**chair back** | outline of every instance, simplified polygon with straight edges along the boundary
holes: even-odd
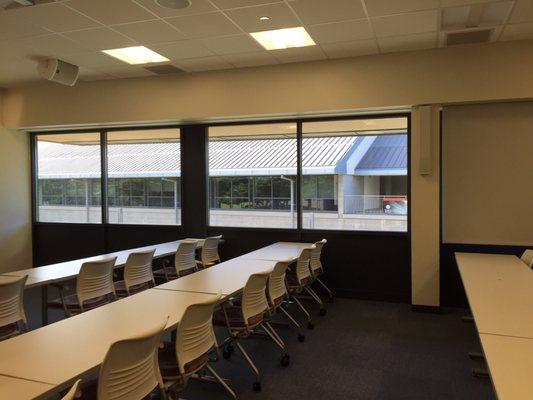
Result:
[[[179,277],[181,271],[188,270],[196,268],[195,254],[198,242],[191,240],[184,240],[179,243],[175,256],[175,261],[174,261],[176,272]]]
[[[14,278],[6,282],[0,283],[0,327],[19,322],[19,321],[23,321],[24,325],[27,325],[26,315],[25,314],[23,304],[23,299],[25,284],[28,276],[27,275],[21,278]]]
[[[77,282],[76,291],[81,310],[83,311],[83,305],[84,301],[107,295],[111,295],[116,298],[113,282],[113,269],[117,256],[109,259],[98,261],[84,262],[77,277]]]
[[[522,253],[521,259],[529,268],[533,268],[533,249],[526,249],[523,254]]]
[[[311,275],[309,264],[312,250],[312,248],[304,248],[300,254],[296,262],[296,277],[300,283],[309,278]]]
[[[126,262],[124,270],[124,281],[127,292],[133,286],[147,283],[151,283],[155,285],[152,269],[152,262],[155,249],[152,249],[147,251],[130,253]]]
[[[323,270],[323,267],[321,261],[321,255],[323,247],[327,242],[326,238],[313,244],[316,246],[312,249],[310,257],[310,265],[313,275],[315,275]]]
[[[255,320],[261,321],[263,315],[268,309],[268,305],[266,293],[267,280],[273,269],[264,272],[252,274],[248,279],[243,291],[242,300],[242,312],[245,323],[247,326],[253,324]]]
[[[290,264],[290,260],[286,261],[280,261],[275,264],[274,268],[269,277],[268,282],[268,288],[267,292],[269,301],[272,306],[276,306],[275,301],[287,295],[287,289],[285,279],[287,269]]]
[[[208,263],[214,263],[220,261],[220,258],[218,250],[218,246],[219,242],[223,235],[218,235],[220,236],[209,237],[205,239],[202,247],[201,254],[201,260],[205,267]]]
[[[78,379],[71,388],[61,399],[62,400],[75,400],[79,385],[80,385],[81,379]]]
[[[98,381],[97,400],[141,400],[158,386],[162,389],[163,383],[158,364],[158,346],[168,319],[168,316],[164,321],[143,334],[116,342],[111,345],[100,368]]]
[[[193,304],[187,307],[178,325],[176,333],[176,357],[178,364],[180,374],[184,375],[196,371],[186,371],[186,365],[205,356],[212,348],[216,346],[216,340],[213,328],[213,324],[212,320],[214,308],[222,296],[219,294],[204,302]]]

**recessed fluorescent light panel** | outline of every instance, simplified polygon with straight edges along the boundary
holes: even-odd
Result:
[[[299,47],[311,46],[316,44],[311,37],[303,27],[296,27],[294,28],[289,28],[274,30],[251,33],[251,36],[263,46],[267,50],[285,49]]]
[[[121,48],[117,49],[103,50],[101,51],[105,53],[120,60],[132,65],[163,62],[170,61],[167,58],[143,46],[135,46],[133,47]]]

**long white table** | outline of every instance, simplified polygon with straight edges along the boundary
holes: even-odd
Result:
[[[284,261],[293,261],[297,259],[303,249],[309,248],[313,248],[314,244],[310,243],[290,242],[279,242],[248,253],[242,256],[242,257],[250,259]]]
[[[456,253],[457,263],[476,325],[479,333],[485,333],[529,338],[533,338],[533,312],[532,308],[533,292],[533,271],[515,256],[509,255],[480,254],[474,253]]]
[[[517,400],[533,398],[533,386],[531,382],[533,375],[533,313],[530,302],[533,298],[533,271],[515,256],[507,255],[466,253],[455,253],[458,267],[479,336],[494,388],[499,400]]]
[[[485,334],[480,334],[480,338],[482,345],[485,358],[489,367],[491,377],[498,399],[503,400],[516,400],[529,399],[533,398],[533,339],[522,338]]]
[[[26,288],[41,287],[42,307],[42,325],[48,324],[48,311],[47,307],[48,299],[48,290],[47,285],[53,283],[60,283],[75,278],[78,274],[83,263],[93,261],[98,261],[116,257],[115,269],[123,267],[130,253],[150,250],[155,248],[154,259],[170,256],[176,252],[178,245],[182,240],[168,242],[135,248],[79,259],[32,268],[10,272],[0,275],[7,277],[21,277],[28,275],[26,284]],[[182,239],[185,240],[197,240],[199,249],[203,246],[204,239]]]
[[[25,392],[19,396],[5,398],[36,399],[44,399],[72,385],[76,379],[85,377],[97,371],[110,345],[114,342],[145,331],[169,317],[166,330],[174,328],[179,322],[187,306],[207,300],[220,291],[225,299],[242,290],[249,276],[255,272],[269,271],[273,268],[277,260],[254,259],[241,256],[209,268],[103,306],[10,339],[0,342],[0,384],[4,384],[1,391],[8,393]],[[290,245],[284,244],[279,247],[285,249],[292,247],[293,254],[297,254],[302,245],[297,243]],[[282,254],[282,260],[286,260],[286,254]]]

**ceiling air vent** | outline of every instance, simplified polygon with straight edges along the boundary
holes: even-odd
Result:
[[[492,33],[492,29],[486,29],[482,30],[468,31],[448,33],[446,39],[446,45],[449,46],[465,44],[485,43],[489,42]]]
[[[185,71],[172,65],[166,64],[164,65],[158,65],[145,67],[145,69],[151,72],[159,75],[163,75],[179,73],[184,73]]]

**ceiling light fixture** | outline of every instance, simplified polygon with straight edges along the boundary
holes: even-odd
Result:
[[[183,9],[188,7],[192,4],[190,0],[155,0],[156,3],[161,6],[166,8],[177,9]]]
[[[257,41],[267,50],[271,50],[301,47],[316,45],[316,44],[306,30],[302,27],[296,27],[294,28],[289,28],[266,31],[250,33],[250,35]]]
[[[258,19],[261,21],[266,21],[270,20],[270,17],[266,16],[262,16]]]
[[[122,48],[106,50],[101,51],[105,53],[120,60],[133,65],[139,64],[156,63],[170,61],[167,58],[143,46],[136,46],[132,47]]]

